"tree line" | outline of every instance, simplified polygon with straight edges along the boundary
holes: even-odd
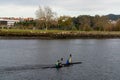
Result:
[[[54,13],[50,7],[42,7],[40,6],[36,12],[36,15],[37,19],[29,21],[23,21],[16,23],[15,24],[16,28],[27,29],[34,29],[49,30],[73,30],[88,31],[95,31],[93,30],[98,31],[120,31],[120,21],[119,19],[115,21],[110,20],[108,16],[103,16],[97,15],[93,16],[87,15],[80,15],[76,17],[67,16],[63,16],[57,17],[55,11]]]

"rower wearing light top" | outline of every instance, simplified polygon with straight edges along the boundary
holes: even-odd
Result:
[[[71,53],[66,63],[67,65],[68,63],[68,65],[72,63],[72,56]]]

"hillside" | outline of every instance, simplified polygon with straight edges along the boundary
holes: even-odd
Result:
[[[111,14],[107,14],[109,15],[105,15],[111,20],[116,20],[120,19],[120,15]]]

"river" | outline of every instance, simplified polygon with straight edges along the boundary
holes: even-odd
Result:
[[[0,80],[120,80],[120,39],[76,39],[58,40],[46,40],[32,39],[28,40],[22,39],[1,39],[0,42]],[[53,68],[53,69],[50,68],[46,69],[36,68],[35,70],[36,65],[44,65],[55,64],[56,61],[62,57],[64,58],[63,64],[67,59],[70,53],[71,55],[72,53],[72,60],[73,62],[80,61],[83,63],[81,64],[79,64],[73,65],[69,67],[65,67],[58,69]],[[34,68],[34,69],[32,68],[33,66]]]

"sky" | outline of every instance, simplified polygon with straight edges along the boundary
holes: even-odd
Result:
[[[31,17],[36,18],[36,17],[35,13],[39,6],[49,6],[53,11],[57,13],[58,17],[59,16],[67,15],[70,16],[74,17],[72,16],[85,15],[103,15],[112,14],[110,13],[115,14],[120,14],[120,0],[0,0],[0,17]]]

